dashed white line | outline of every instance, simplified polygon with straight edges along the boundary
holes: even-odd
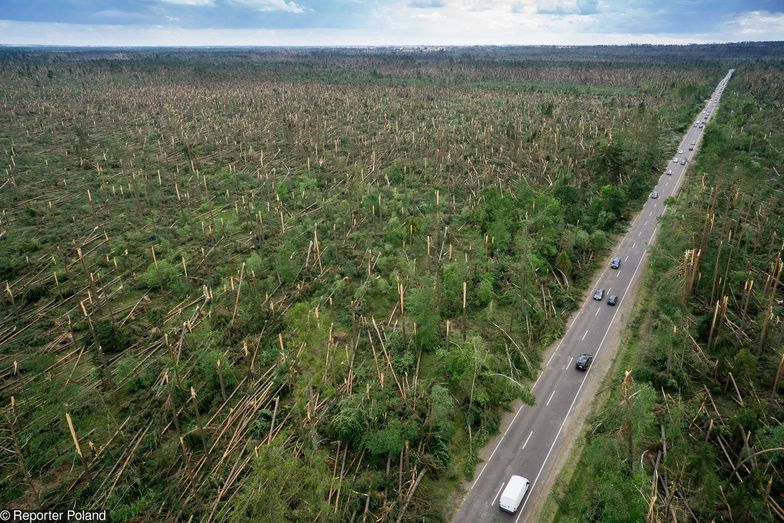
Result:
[[[529,434],[526,439],[521,448],[521,450],[524,450],[532,435],[533,431],[530,431]]]
[[[549,406],[550,403],[554,395],[555,391],[556,390],[553,390],[546,403],[545,406]]]
[[[632,249],[634,249],[636,245],[636,241],[635,241],[632,246]]]
[[[572,360],[573,362],[573,357],[570,357],[568,362],[565,368],[565,370],[570,368],[571,366]]]
[[[582,340],[586,340],[585,339],[587,335],[588,331],[587,329],[582,337]]]
[[[497,499],[505,485],[505,481],[504,481],[498,491],[493,500],[492,505],[495,505]]]
[[[616,275],[616,278],[620,276],[621,271],[619,270]]]
[[[597,308],[595,315],[596,317],[601,309]],[[585,337],[584,335],[583,340]]]
[[[540,476],[552,452],[566,422],[583,387],[591,371],[594,367],[590,365],[578,389],[554,439],[536,476],[528,488],[532,490]],[[618,312],[623,302],[624,298],[622,296],[602,339],[598,346],[594,359],[596,360]],[[532,498],[530,492],[519,509],[518,517],[515,519],[515,523],[518,522],[523,513],[528,500]],[[639,260],[636,268],[629,283],[633,282],[644,258],[644,256]]]

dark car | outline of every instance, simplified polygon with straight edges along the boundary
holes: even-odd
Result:
[[[593,295],[593,299],[599,301],[603,299],[605,293],[604,289],[597,289]]]
[[[586,371],[591,364],[593,357],[590,355],[585,353],[580,355],[577,359],[576,364],[576,369]]]
[[[614,257],[611,262],[611,266],[610,264],[611,269],[619,269],[619,268],[621,264],[621,258],[619,257]]]
[[[609,295],[607,300],[607,304],[611,306],[613,306],[617,305],[618,301],[618,296],[616,295]]]

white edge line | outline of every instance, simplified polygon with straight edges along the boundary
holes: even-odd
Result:
[[[592,365],[587,371],[575,396],[554,440],[536,477],[530,485],[530,489],[533,489],[534,484],[538,479],[547,461],[567,419],[573,407],[577,397],[585,382],[592,368]],[[472,484],[469,491],[472,490],[496,452],[498,448],[515,421],[525,404],[520,407],[507,428],[504,432],[490,456]],[[594,357],[600,352],[607,334],[611,327],[618,312],[619,312],[625,296],[622,296],[617,308],[611,320],[607,330],[600,344]],[[523,512],[524,508],[531,496],[529,494],[525,499],[516,519],[515,523],[518,521]],[[637,272],[645,256],[644,252],[630,280],[629,285],[633,282]],[[586,301],[567,328],[565,334],[569,330],[588,302]],[[564,335],[553,353],[548,363],[558,351],[566,335]],[[543,369],[532,388],[533,389],[536,385],[546,369]],[[658,223],[654,230],[651,238],[648,243],[653,239],[658,229]],[[677,193],[681,183],[677,183],[673,195]],[[633,221],[631,228],[636,222],[640,215],[638,214]],[[682,182],[683,176],[679,176],[678,182]],[[458,509],[458,511],[462,508],[463,502]],[[463,500],[467,499],[467,493]],[[668,207],[665,205],[665,212]]]
[[[518,516],[515,520],[515,523],[519,520],[530,497],[530,492],[533,488],[538,480],[561,433],[564,425],[569,416],[580,393],[590,373],[595,366],[591,365],[586,372],[584,377],[579,387],[552,443],[536,476],[530,485],[529,494],[525,499],[519,510]],[[594,356],[594,361],[596,360],[599,353],[604,346],[604,342],[614,322],[616,316],[621,309],[620,308],[625,296],[620,299],[619,305],[616,309],[605,333]],[[631,286],[645,256],[644,254],[638,263],[628,285]]]
[[[505,483],[505,482],[506,481],[502,482],[501,486],[495,496],[491,505],[494,506],[501,492],[504,487]]]
[[[541,474],[560,434],[566,421],[568,418],[579,394],[593,367],[589,366],[574,398],[565,416],[542,464],[535,478],[530,484],[529,492],[519,510],[515,523],[517,523],[522,515],[527,502],[531,497],[530,493]],[[604,336],[597,349],[594,359],[597,357],[602,348],[607,335],[622,304],[626,295],[622,296],[617,308],[609,324]],[[631,286],[639,269],[645,257],[645,253],[643,253],[629,282],[629,286]],[[652,241],[658,231],[659,225],[657,224],[647,244],[650,245],[650,241]],[[675,193],[679,190],[680,183],[676,184]],[[682,182],[683,176],[680,176],[678,181]],[[665,213],[668,206],[665,205]]]

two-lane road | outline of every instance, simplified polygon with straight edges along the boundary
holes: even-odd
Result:
[[[535,406],[521,405],[497,442],[485,463],[479,465],[472,483],[455,517],[456,522],[474,523],[494,521],[516,522],[536,520],[564,459],[554,459],[567,453],[577,437],[585,411],[608,369],[617,349],[619,334],[628,319],[636,294],[636,284],[645,265],[647,249],[655,237],[658,228],[657,221],[665,209],[664,199],[677,193],[689,163],[698,148],[706,123],[710,120],[726,85],[734,70],[730,70],[718,85],[704,109],[690,127],[678,148],[677,161],[670,160],[657,184],[658,198],[648,200],[616,247],[613,256],[620,256],[622,261],[619,270],[605,269],[595,285],[605,290],[604,300],[596,301],[589,296],[568,327],[566,333],[549,357],[532,389],[537,401]],[[522,475],[531,481],[529,491],[516,514],[511,515],[501,511],[497,500],[511,475]],[[575,360],[582,352],[594,355],[594,361],[585,373],[575,369]],[[610,306],[605,302],[611,293],[620,297],[617,306]],[[575,405],[579,405],[583,417],[575,416]],[[579,423],[571,423],[575,417]]]

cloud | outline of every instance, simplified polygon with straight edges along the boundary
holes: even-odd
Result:
[[[441,0],[413,0],[408,3],[408,6],[415,8],[425,9],[432,8],[438,8],[445,7],[446,4]]]
[[[598,0],[538,0],[536,12],[541,14],[558,15],[588,15],[598,13]]]
[[[557,45],[646,43],[689,43],[749,40],[781,40],[784,33],[784,0],[552,0],[57,0],[0,0],[3,7],[0,23],[0,44],[111,45],[506,45],[552,44]]]
[[[729,21],[728,25],[730,29],[739,34],[755,40],[762,39],[780,40],[784,34],[784,13],[772,13],[765,11],[753,11],[744,14],[742,17]]]
[[[214,0],[159,0],[162,2],[168,4],[188,6],[209,6],[214,5]]]
[[[230,0],[231,3],[255,9],[262,12],[279,11],[291,13],[303,13],[305,8],[293,1],[281,0]]]

